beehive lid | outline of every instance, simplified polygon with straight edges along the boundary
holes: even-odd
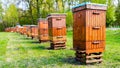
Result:
[[[24,28],[22,26],[18,28]]]
[[[29,25],[22,25],[25,26],[31,26]]]
[[[64,13],[52,13],[47,16],[66,16],[66,14]]]
[[[37,20],[46,20],[46,18],[40,18]]]
[[[46,21],[48,19],[44,18],[39,18],[38,20],[38,24],[40,21]]]
[[[16,25],[16,27],[21,27],[21,25]]]
[[[80,7],[84,7],[80,9],[78,10],[87,9],[96,9],[107,10],[107,5],[103,4],[100,4],[88,2],[83,2],[85,3],[78,4],[78,5],[71,8],[75,9]]]
[[[30,27],[37,27],[37,25],[30,25]]]

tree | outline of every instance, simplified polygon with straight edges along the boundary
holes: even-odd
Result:
[[[118,25],[116,26],[120,25],[120,0],[118,0],[118,6],[117,4],[115,15],[116,13],[116,24],[114,25]]]
[[[0,31],[4,30],[4,24],[2,23],[3,15],[3,9],[0,1]]]
[[[0,23],[2,19],[2,13],[3,11],[2,6],[0,1]]]
[[[13,4],[11,4],[5,12],[4,19],[2,19],[6,22],[4,23],[7,23],[7,27],[9,24],[11,26],[15,26],[18,21],[18,12],[16,6]]]
[[[107,14],[107,24],[106,22],[107,27],[112,26],[114,23],[115,25],[115,5],[113,4],[113,0],[108,0],[108,4],[107,7],[108,5]]]

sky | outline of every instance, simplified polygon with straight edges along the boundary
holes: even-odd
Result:
[[[14,4],[19,8],[23,9],[24,10],[28,9],[28,3],[26,2],[21,2],[23,1],[19,2],[16,0],[1,0],[2,2],[2,7],[5,8],[9,7],[9,5],[13,3]],[[19,5],[16,4],[20,3],[19,4]]]

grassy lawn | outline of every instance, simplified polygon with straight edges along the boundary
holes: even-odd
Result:
[[[39,44],[38,40],[32,40],[31,38],[27,38],[26,36],[21,35],[17,33],[10,33],[0,32],[0,68],[87,68],[85,67],[92,68],[113,68],[120,67],[120,34],[120,30],[110,31],[112,30],[107,30],[106,33],[107,36],[106,41],[106,51],[104,53],[103,60],[104,58],[103,63],[99,64],[90,65],[86,66],[84,65],[80,65],[80,63],[76,61],[75,61],[74,57],[75,57],[74,53],[76,53],[72,50],[69,49],[72,48],[72,31],[68,31],[67,34],[67,49],[63,50],[50,50],[46,49],[50,46],[49,43],[50,42],[44,43]]]

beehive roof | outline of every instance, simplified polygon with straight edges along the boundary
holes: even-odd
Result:
[[[66,16],[66,14],[64,13],[51,13],[47,16]]]
[[[104,4],[100,4],[88,2],[84,2],[84,3],[79,4],[71,8],[77,8],[83,6],[90,4],[91,5],[103,6],[108,6]]]

